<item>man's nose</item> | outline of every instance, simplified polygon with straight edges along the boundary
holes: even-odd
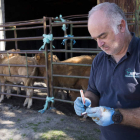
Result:
[[[101,47],[104,45],[104,41],[100,39],[97,39],[98,46]]]

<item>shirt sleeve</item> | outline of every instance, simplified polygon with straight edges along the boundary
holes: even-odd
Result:
[[[97,89],[95,83],[96,75],[95,77],[95,72],[97,69],[96,63],[97,59],[97,58],[96,56],[94,60],[93,60],[90,72],[90,78],[89,76],[88,86],[87,90],[90,91],[98,96],[100,96],[100,94]]]

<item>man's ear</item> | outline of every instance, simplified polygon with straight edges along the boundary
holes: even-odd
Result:
[[[123,18],[121,21],[121,23],[119,27],[120,32],[124,33],[126,29],[126,22]]]

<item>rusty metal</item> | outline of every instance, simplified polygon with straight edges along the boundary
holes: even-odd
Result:
[[[48,70],[48,54],[47,56],[48,52],[48,48],[46,43],[45,46],[45,60],[46,68],[45,66],[46,70],[46,79],[45,79],[47,82],[48,96],[50,96],[50,90],[48,84],[49,86],[49,78],[47,70]],[[46,24],[46,17],[43,17],[43,24],[44,30],[44,34],[47,34],[47,30],[46,29],[47,25]],[[48,108],[50,108],[50,102],[48,105]],[[50,27],[50,26],[49,25],[49,27]]]
[[[31,76],[19,75],[10,75],[10,77],[15,77],[28,78],[38,78],[47,79],[44,77],[35,76]],[[5,76],[9,77],[9,75],[5,74],[0,74],[0,76]]]
[[[23,23],[19,23],[15,24],[17,23],[13,24],[10,24],[10,26],[22,26],[29,25],[42,24],[44,22],[41,21],[37,21],[39,22],[35,22]],[[0,25],[0,27],[9,27],[9,25],[3,24],[5,25]]]
[[[38,89],[38,87],[34,87],[36,86],[33,87],[29,86],[18,85],[12,84],[14,85],[10,84],[4,84],[0,83],[0,85],[3,85],[12,87],[16,87],[27,88],[34,89]],[[44,88],[40,87],[40,89],[46,90],[46,88]]]
[[[51,85],[50,83],[51,87],[51,93],[49,93],[53,96],[51,97],[54,97],[53,90],[53,63],[52,65],[53,59],[53,54],[52,49],[53,51],[53,45],[51,40],[50,42],[50,46],[51,60],[51,78],[50,76],[51,80],[50,81]],[[49,25],[50,25],[49,29],[49,33],[52,34],[52,23],[51,25],[52,21],[52,18],[50,18],[49,21]],[[53,101],[50,106],[53,107],[54,106]],[[48,85],[48,87],[49,87],[49,86]]]
[[[17,54],[26,54],[24,53],[30,54],[35,53],[33,54],[40,53],[45,53],[46,55],[45,65],[28,65],[28,67],[42,67],[46,68],[46,77],[18,75],[11,75],[11,77],[23,77],[28,78],[26,77],[32,78],[36,78],[43,79],[47,80],[47,85],[49,88],[49,83],[51,83],[52,92],[51,94],[53,97],[53,89],[59,89],[66,90],[75,91],[79,92],[79,89],[66,88],[62,87],[53,86],[53,77],[58,77],[77,78],[82,78],[89,79],[89,77],[87,76],[66,75],[63,75],[53,74],[53,65],[59,65],[59,64],[63,65],[67,65],[88,66],[92,66],[89,64],[75,64],[67,63],[53,62],[52,56],[53,54],[53,52],[59,52],[70,53],[72,58],[72,53],[91,53],[89,54],[98,53],[102,51],[100,49],[84,48],[73,48],[71,40],[71,47],[68,51],[65,45],[65,49],[58,49],[56,50],[52,48],[53,43],[51,40],[50,45],[50,49],[49,51],[48,46],[46,43],[45,50],[45,51],[28,50],[17,52],[8,52],[9,55],[10,53]],[[47,34],[47,30],[45,29],[49,28],[49,33],[52,34],[52,28],[62,26],[62,24],[70,24],[70,34],[73,35],[73,29],[76,28],[80,28],[87,27],[87,14],[83,15],[75,15],[64,17],[65,20],[66,18],[66,22],[57,22],[59,23],[52,22],[56,20],[50,17],[43,17],[43,19],[27,21],[13,22],[7,24],[1,25],[0,26],[0,27],[11,27],[9,29],[0,30],[1,31],[9,31],[14,30],[12,31],[23,30],[36,29],[40,28],[44,29],[44,34]],[[37,40],[41,40],[44,38],[39,36],[37,37],[30,37],[16,38],[18,37],[7,39],[0,39],[0,41],[7,41],[5,42],[12,41],[16,41],[14,42],[23,41]],[[75,40],[82,39],[80,40],[87,39],[93,39],[89,36],[80,36],[78,37],[53,37],[54,40],[73,39],[77,39]],[[128,25],[133,26],[135,25],[135,19],[139,20],[138,16],[134,18],[134,12],[127,12],[126,15],[129,16],[127,19],[129,21]],[[20,85],[0,84],[1,85],[9,86],[26,88],[39,89],[47,89],[46,87],[33,87]],[[51,77],[49,77],[47,72],[48,66],[48,57],[47,55],[50,50],[51,56]],[[17,95],[13,94],[3,93],[0,92],[0,94],[10,95],[14,96],[23,97],[29,98],[29,96]],[[86,20],[74,21],[68,21],[68,19],[75,19],[78,18],[86,18]],[[29,25],[34,25],[34,27],[17,27],[14,29],[10,26],[26,26]],[[72,101],[68,101],[59,99],[53,99],[56,101],[66,102],[69,103],[73,103]],[[17,66],[24,67],[27,65],[21,65],[9,64],[10,68],[12,65],[12,67]],[[34,97],[32,97],[30,98],[42,100],[46,100],[46,98]],[[0,64],[0,66],[8,66],[8,64]],[[0,74],[0,76],[8,76],[10,75]],[[38,24],[43,24],[43,26],[35,26]],[[49,95],[50,97],[50,92],[48,87],[48,97]],[[1,51],[1,53],[7,53],[7,51]],[[46,23],[48,20],[50,24],[46,25]],[[68,32],[65,32],[65,36],[67,33]],[[50,82],[49,80],[50,78]]]
[[[50,46],[51,60],[51,75],[50,79],[51,77],[50,84],[51,82],[50,86],[51,84],[51,90],[52,88],[51,93],[50,93],[53,97],[53,87],[52,89],[53,86],[53,79],[52,75],[53,71],[53,67],[52,63],[53,61],[52,54],[53,56],[52,51],[52,47],[53,49],[52,45],[52,41],[50,41]],[[51,25],[52,21],[52,18],[50,18],[49,21],[49,25],[50,25],[49,29],[49,33],[52,34],[52,23]]]
[[[17,33],[15,29],[14,32],[14,37],[17,38]],[[15,41],[15,48],[18,49],[17,41]],[[16,29],[16,26],[13,27]]]
[[[65,50],[65,49],[52,50],[52,52],[65,52],[66,51],[66,52],[73,52],[73,53],[92,53],[93,54],[93,53],[100,53],[102,51],[98,49],[98,50],[94,50],[94,51],[84,51],[84,50],[82,51],[80,50],[80,47],[79,50],[78,49],[77,50]],[[78,51],[77,51],[78,50]]]
[[[40,19],[36,19],[24,21],[20,21],[8,22],[4,23],[5,24],[4,25],[12,25],[10,24],[21,23],[27,23],[31,22],[42,21],[43,23],[43,19],[42,18]],[[3,25],[4,24],[2,24],[1,23],[0,25],[2,25]],[[47,17],[46,17],[47,19],[49,18]]]
[[[79,92],[79,89],[68,88],[64,87],[59,87],[55,86],[52,88],[57,89],[61,89],[69,91],[70,89],[70,91],[74,91]]]
[[[12,29],[14,28],[0,30],[1,31],[7,31],[18,30],[22,30],[35,29],[43,28],[43,26],[37,26],[35,27],[26,27],[18,28]],[[49,25],[48,26],[49,28]]]
[[[0,39],[0,41],[8,41],[6,42],[13,41],[24,41],[37,40],[42,40],[43,39],[42,35],[41,37],[30,37],[20,38],[16,38],[4,39]]]
[[[57,25],[68,24],[82,24],[87,23],[87,20],[82,20],[84,21],[72,21],[60,22],[55,22],[51,23],[52,25],[53,28],[53,25]]]
[[[67,46],[67,40],[65,40],[65,50],[69,49],[67,48],[68,44]],[[69,58],[68,57],[67,52],[65,52],[65,59]],[[67,36],[67,30],[64,31],[64,36]]]
[[[63,75],[53,74],[54,77],[61,77],[74,78],[82,78],[89,79],[89,76],[80,76],[68,75]]]
[[[82,27],[87,27],[87,25],[73,25],[73,28]]]
[[[52,62],[52,64],[61,65],[67,65],[80,66],[91,66],[91,64],[82,64],[70,63],[66,63],[56,62]]]
[[[8,53],[17,54],[22,54],[29,53],[27,54],[38,53],[44,53],[44,51],[32,50],[23,50],[25,51],[21,50],[19,52],[15,52],[9,51],[8,52]],[[1,51],[0,50],[0,54],[4,54],[2,53],[7,54],[7,52],[8,51]]]
[[[70,24],[70,34],[73,35],[73,24]],[[70,40],[70,50],[72,50],[73,46],[72,40]],[[70,55],[71,53],[71,57],[73,57],[73,53],[71,51]]]

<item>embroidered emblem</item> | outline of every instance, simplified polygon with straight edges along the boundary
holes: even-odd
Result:
[[[126,72],[125,78],[126,77],[135,77],[140,78],[140,73],[138,73],[134,71],[131,70],[131,68],[129,68],[125,70]]]

